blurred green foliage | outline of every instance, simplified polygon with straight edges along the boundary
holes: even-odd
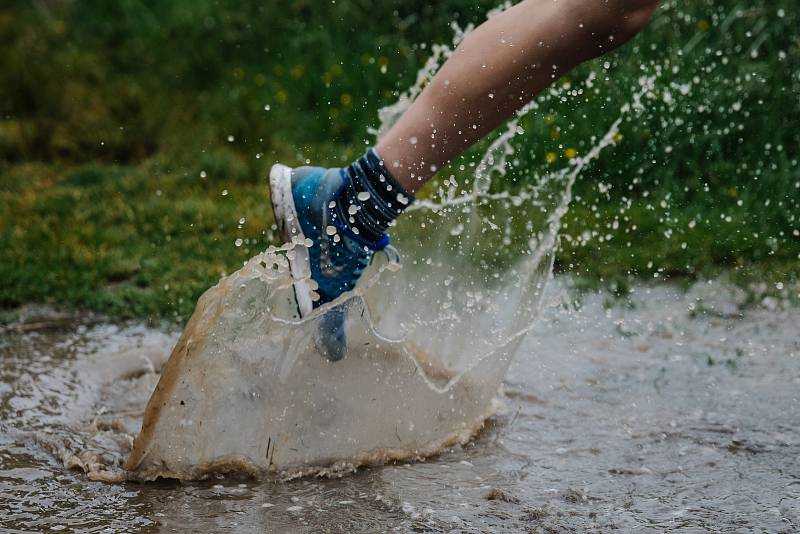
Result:
[[[318,155],[320,145],[327,154],[341,155],[341,145],[358,146],[366,136],[365,126],[375,122],[375,109],[393,99],[393,91],[413,80],[417,67],[427,54],[416,45],[447,36],[449,20],[479,20],[491,2],[440,1],[371,2],[364,0],[313,2],[309,0],[244,2],[232,0],[125,0],[13,1],[0,10],[0,38],[3,68],[0,74],[0,113],[4,118],[1,158],[122,163],[136,162],[156,154],[185,163],[194,160],[201,149],[224,146],[229,135],[235,136],[235,151],[252,156],[253,151],[295,155],[299,152]]]
[[[493,2],[457,0],[425,1],[198,0],[4,0],[0,10],[0,305],[12,306],[32,299],[87,306],[122,316],[186,318],[199,294],[219,277],[274,240],[263,177],[273,161],[335,165],[350,161],[372,140],[366,129],[377,124],[377,108],[390,103],[413,81],[432,44],[452,40],[451,24],[480,23]],[[641,76],[656,75],[655,90],[643,100],[644,110],[623,122],[617,146],[607,151],[579,178],[557,264],[588,282],[622,287],[635,277],[693,277],[733,268],[737,276],[795,281],[800,270],[800,78],[800,16],[793,0],[779,0],[762,5],[730,0],[665,1],[647,31],[621,50],[580,67],[539,99],[540,106],[523,119],[514,163],[518,168],[498,187],[509,187],[563,165],[604,133],[639,86]],[[469,177],[458,166],[477,157],[478,148],[440,173]]]

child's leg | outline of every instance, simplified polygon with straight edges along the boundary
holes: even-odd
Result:
[[[624,43],[644,28],[657,5],[658,0],[525,0],[486,22],[468,35],[412,105],[375,147],[391,173],[407,191],[414,192],[439,169],[495,128],[560,76],[583,61],[596,57]]]

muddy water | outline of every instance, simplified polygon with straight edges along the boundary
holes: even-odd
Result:
[[[474,442],[424,462],[365,469],[339,479],[314,479],[289,482],[217,479],[208,482],[111,485],[88,480],[81,471],[64,469],[63,459],[75,465],[92,458],[73,454],[90,449],[97,460],[113,464],[126,443],[117,443],[137,420],[164,357],[177,337],[134,325],[110,325],[89,317],[62,316],[31,307],[0,335],[0,531],[331,532],[422,531],[506,532],[584,530],[797,532],[800,522],[800,308],[788,306],[742,306],[742,296],[719,283],[697,285],[687,293],[667,286],[637,287],[629,301],[609,307],[607,295],[583,296],[578,306],[562,282],[550,292],[543,318],[525,341],[505,384],[505,409]]]

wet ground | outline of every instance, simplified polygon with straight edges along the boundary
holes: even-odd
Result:
[[[82,472],[63,468],[63,453],[82,449],[113,450],[103,423],[105,414],[140,410],[155,379],[154,371],[177,337],[135,325],[114,325],[32,307],[0,332],[0,531],[5,532],[265,532],[520,532],[651,531],[800,532],[800,309],[772,300],[745,306],[743,295],[717,282],[698,284],[688,293],[666,286],[636,288],[631,297],[610,307],[607,295],[587,296],[576,307],[565,290],[553,290],[543,318],[524,344],[505,382],[505,412],[492,419],[475,442],[423,462],[366,469],[339,479],[313,479],[288,482],[219,479],[202,483],[110,484],[89,481]]]

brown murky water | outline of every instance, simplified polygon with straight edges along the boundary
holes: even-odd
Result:
[[[505,383],[505,409],[470,446],[446,451],[427,462],[366,469],[340,479],[308,479],[288,482],[219,479],[206,482],[112,485],[88,480],[81,471],[65,469],[59,456],[63,451],[96,450],[113,464],[114,436],[104,425],[111,413],[124,423],[135,420],[156,380],[154,372],[177,337],[134,325],[110,325],[89,317],[59,317],[46,310],[29,308],[0,334],[0,531],[173,532],[443,532],[678,531],[795,532],[800,530],[800,308],[788,306],[743,306],[736,292],[716,284],[699,284],[687,293],[665,286],[636,288],[629,303],[606,308],[605,295],[588,296],[575,308],[565,289],[552,290],[543,319],[525,341]]]

